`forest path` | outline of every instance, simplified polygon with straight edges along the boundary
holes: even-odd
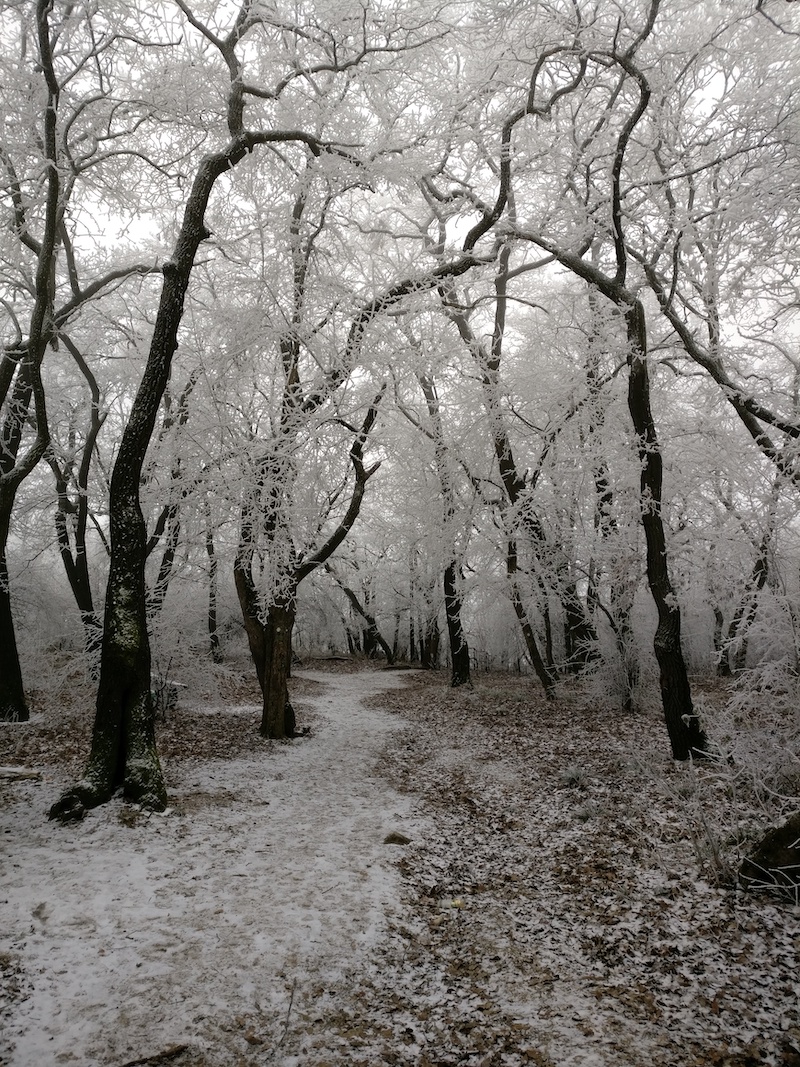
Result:
[[[383,842],[391,831],[409,834],[416,823],[409,801],[376,772],[375,761],[402,717],[363,706],[374,693],[402,685],[402,676],[369,671],[345,674],[300,672],[299,721],[311,718],[312,734],[294,742],[260,744],[260,751],[244,758],[187,760],[166,767],[172,813],[148,817],[116,800],[69,827],[45,822],[44,814],[63,782],[8,784],[0,815],[4,857],[1,888],[0,955],[23,997],[6,1006],[5,1033],[0,1030],[0,1062],[13,1067],[67,1063],[117,1065],[184,1042],[205,1053],[202,1063],[238,1063],[248,1047],[279,1063],[296,1061],[277,1055],[288,1017],[303,1033],[302,1015],[324,1009],[328,993],[382,936],[388,916],[398,908],[398,849]],[[208,710],[209,721],[226,715],[230,730],[252,729],[253,706]]]
[[[258,710],[246,675],[236,682],[251,703],[218,707],[181,706],[158,728],[173,811],[150,817],[116,799],[70,827],[46,823],[45,812],[64,785],[69,719],[60,707],[28,724],[0,728],[1,762],[31,762],[43,780],[0,782],[0,1062],[4,1067],[485,1067],[754,1067],[796,1067],[800,1061],[799,907],[715,885],[709,850],[733,826],[760,825],[759,799],[733,807],[726,766],[684,767],[669,759],[660,712],[623,721],[613,703],[591,699],[578,687],[551,704],[519,676],[479,676],[473,689],[452,690],[442,674],[359,671],[339,663],[294,678],[291,695],[308,736],[293,742],[269,742],[257,736]],[[411,839],[405,846],[386,843],[393,831]]]

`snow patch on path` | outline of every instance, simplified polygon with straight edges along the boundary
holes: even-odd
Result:
[[[390,732],[405,724],[399,715],[364,708],[362,698],[403,683],[400,677],[369,672],[341,675],[308,671],[301,676],[322,683],[313,735],[290,743],[273,743],[271,754],[235,760],[190,762],[167,769],[173,809],[165,815],[128,819],[132,809],[116,801],[88,814],[81,824],[65,827],[45,821],[45,813],[64,783],[55,781],[6,783],[7,801],[0,809],[0,956],[15,975],[18,995],[6,1006],[0,997],[0,1063],[20,1067],[54,1064],[116,1064],[186,1041],[226,1060],[226,1050],[212,1047],[230,1019],[251,1045],[275,1051],[269,1062],[290,1062],[277,1054],[285,1019],[343,980],[383,936],[388,920],[400,911],[398,849],[383,842],[393,830],[417,839],[426,829],[407,798],[387,785],[374,766]],[[231,730],[244,728],[240,716],[231,716]]]

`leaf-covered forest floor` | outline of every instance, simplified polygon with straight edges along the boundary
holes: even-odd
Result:
[[[255,695],[247,682],[231,685],[223,706],[183,699],[159,727],[171,809],[151,816],[115,800],[69,828],[45,822],[46,808],[82,766],[90,717],[77,703],[43,702],[29,724],[0,726],[0,764],[30,767],[42,777],[0,782],[0,1063],[13,1067],[66,1064],[256,1067],[263,1065],[442,1067],[548,1067],[743,1067],[800,1065],[799,907],[796,902],[731,886],[739,859],[771,819],[793,807],[799,757],[782,735],[777,757],[767,750],[776,724],[746,722],[762,761],[688,766],[673,763],[657,710],[626,716],[578,682],[566,686],[557,703],[545,703],[529,678],[481,674],[472,690],[449,690],[445,675],[354,669],[352,664],[316,663],[292,681],[300,725],[311,726],[310,736],[283,744],[258,739]],[[712,734],[731,729],[723,690],[714,685],[702,697]]]

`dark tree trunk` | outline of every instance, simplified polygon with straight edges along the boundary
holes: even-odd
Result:
[[[451,561],[446,568],[444,574],[444,595],[451,663],[451,686],[471,685],[469,648],[461,625],[461,583],[462,577],[461,568],[457,561]]]
[[[240,552],[234,564],[234,580],[252,659],[255,667],[260,688],[263,694],[265,686],[266,647],[264,626],[262,621],[258,595],[252,577],[250,564],[243,559]]]
[[[218,563],[216,553],[209,506],[206,500],[205,509],[206,528],[205,537],[205,546],[209,564],[208,579],[209,583],[208,588],[207,625],[209,639],[209,644],[212,660],[216,663],[221,662],[222,657],[218,629]]]
[[[156,579],[148,599],[148,617],[153,620],[163,607],[173,573],[174,565],[178,547],[181,529],[180,517],[176,508],[175,514],[167,523],[165,543]]]
[[[317,568],[324,566],[349,533],[359,513],[367,481],[378,470],[380,463],[366,469],[363,463],[363,449],[377,416],[378,406],[385,389],[381,389],[371,405],[350,450],[355,479],[349,505],[340,523],[320,548],[303,559],[299,558],[292,545],[292,565],[277,576],[280,582],[278,589],[273,591],[263,624],[259,624],[260,615],[257,592],[252,577],[253,534],[253,506],[248,503],[244,507],[239,550],[235,563],[235,578],[252,655],[258,672],[263,695],[263,707],[260,731],[264,736],[277,739],[294,736],[296,727],[295,715],[288,697],[288,680],[291,671],[292,653],[292,633],[295,621],[297,591],[302,581]],[[279,529],[279,510],[273,506],[268,516],[268,524],[273,531]]]
[[[795,813],[785,823],[768,831],[750,855],[743,861],[739,873],[739,884],[745,888],[776,891],[786,896],[796,904],[800,890],[800,813]]]
[[[562,588],[562,603],[565,619],[566,669],[571,672],[577,672],[585,668],[598,658],[598,646],[597,635],[573,582],[567,582]]]
[[[249,564],[244,562],[240,553],[234,565],[234,578],[251,654],[262,694],[262,715],[260,731],[263,736],[277,739],[294,736],[296,722],[288,697],[288,680],[290,676],[292,652],[292,634],[296,612],[295,601],[296,589],[268,607],[264,619]]]
[[[771,527],[765,534],[759,547],[759,551],[755,561],[749,585],[729,625],[725,647],[725,655],[730,666],[727,674],[744,670],[746,665],[748,644],[748,631],[755,619],[758,605],[758,595],[766,585],[769,575],[769,554],[772,532]]]
[[[51,818],[67,819],[81,816],[84,809],[105,802],[121,783],[126,797],[156,811],[166,807],[166,791],[156,748],[150,674],[151,661],[146,612],[145,568],[147,556],[147,535],[139,498],[143,465],[169,376],[191,273],[199,245],[210,235],[204,224],[205,209],[215,181],[247,153],[247,143],[239,137],[221,154],[205,156],[199,168],[188,200],[173,259],[164,263],[162,292],[147,362],[122,438],[112,476],[109,497],[111,557],[107,589],[99,687],[89,763],[82,780],[63,794],[50,811]]]
[[[84,634],[84,648],[89,665],[90,674],[96,681],[99,676],[99,656],[102,644],[102,622],[95,608],[88,566],[85,536],[85,503],[83,499],[79,502],[78,526],[75,536],[75,550],[73,554],[69,533],[66,484],[56,466],[51,464],[56,472],[57,487],[59,502],[56,512],[55,523],[59,551],[67,578],[81,618]]]
[[[433,670],[438,669],[438,662],[440,639],[438,620],[435,616],[426,621],[420,641],[420,658],[422,669]]]
[[[431,375],[417,375],[426,402],[433,436],[435,457],[442,493],[443,530],[447,539],[446,548],[452,555],[445,569],[443,579],[444,598],[451,666],[451,687],[471,684],[469,650],[463,630],[461,619],[463,599],[461,591],[463,572],[457,556],[458,552],[454,527],[457,511],[452,462],[446,445],[439,400],[434,380]]]
[[[394,652],[380,632],[376,620],[359,598],[353,589],[344,583],[336,574],[331,566],[326,563],[325,568],[345,595],[354,612],[362,618],[367,624],[363,632],[363,647],[365,654],[372,656],[376,651],[378,646],[383,650],[389,665],[394,663]]]
[[[681,761],[707,752],[708,742],[694,711],[688,677],[681,646],[681,615],[676,596],[669,577],[665,533],[661,514],[663,463],[650,404],[646,325],[642,304],[636,300],[624,310],[629,347],[629,379],[628,404],[636,435],[641,468],[640,484],[642,521],[647,547],[647,579],[658,613],[658,624],[654,640],[654,649],[660,671],[660,684],[665,720],[674,758]]]
[[[104,803],[121,785],[127,798],[153,810],[162,810],[166,805],[166,792],[156,749],[154,725],[155,712],[151,690],[151,662],[147,627],[144,576],[146,535],[143,517],[136,498],[130,492],[131,472],[118,458],[112,479],[111,535],[113,544],[124,545],[126,550],[113,552],[107,591],[99,689],[89,762],[81,780],[64,794],[51,809],[50,818],[68,819],[80,817],[84,809]]]
[[[512,603],[524,638],[529,657],[548,699],[555,700],[555,679],[551,668],[542,659],[535,636],[522,600],[516,579],[517,569],[517,546],[511,539],[508,543],[507,558],[507,570],[511,592]],[[549,622],[548,622],[548,644],[550,639]]]
[[[26,702],[15,634],[5,549],[8,536],[8,520],[10,516],[10,504],[7,508],[0,489],[0,722],[21,722],[29,720],[29,711]]]
[[[296,725],[295,715],[288,694],[288,679],[290,675],[292,652],[292,635],[296,613],[294,593],[283,597],[268,608],[264,632],[265,662],[264,667],[263,704],[260,732],[263,736],[274,739],[294,736]]]
[[[62,331],[59,339],[71,355],[87,384],[91,395],[90,418],[77,469],[71,459],[62,464],[51,449],[46,458],[55,476],[57,499],[55,526],[59,551],[68,581],[79,610],[84,631],[84,647],[92,679],[98,681],[102,640],[102,621],[95,608],[89,571],[86,535],[89,516],[89,475],[97,439],[107,416],[101,412],[100,390],[95,377],[82,352],[67,334]]]
[[[360,640],[364,655],[370,658],[377,656],[379,645],[374,631],[368,626],[362,632]]]

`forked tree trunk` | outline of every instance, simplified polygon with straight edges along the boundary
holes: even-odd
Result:
[[[262,695],[264,691],[264,685],[266,654],[264,626],[261,620],[258,594],[253,581],[250,560],[240,551],[234,563],[234,580],[251,655]]]
[[[654,640],[654,650],[660,671],[660,686],[665,720],[674,759],[681,760],[706,754],[708,743],[694,710],[685,662],[681,646],[681,613],[669,576],[665,535],[661,512],[662,500],[663,462],[651,409],[647,349],[646,321],[641,303],[637,299],[624,310],[629,349],[629,377],[628,404],[636,435],[641,469],[640,485],[642,522],[647,546],[647,580],[658,614],[658,624]]]
[[[361,601],[355,591],[339,578],[331,566],[326,564],[325,569],[345,595],[355,613],[363,619],[366,625],[363,631],[363,649],[366,654],[371,656],[375,654],[379,645],[384,653],[388,665],[392,665],[395,659],[393,650],[381,633],[375,618]],[[345,623],[348,639],[352,642],[352,637]]]
[[[70,543],[67,514],[64,505],[66,501],[66,484],[58,473],[57,480],[59,499],[55,521],[57,540],[67,579],[80,614],[84,635],[84,649],[89,666],[90,675],[96,681],[99,676],[99,656],[101,651],[103,625],[98,613],[95,609],[88,564],[85,536],[85,524],[80,516],[79,529],[76,533],[74,554]]]
[[[379,404],[384,392],[383,387],[373,401],[350,449],[350,458],[354,469],[355,479],[349,505],[340,523],[320,548],[303,559],[298,558],[292,547],[293,565],[277,574],[278,588],[274,590],[259,634],[259,601],[252,575],[253,537],[253,508],[247,503],[245,507],[240,535],[240,546],[235,565],[236,583],[252,653],[262,687],[263,703],[260,732],[267,737],[278,739],[295,736],[296,724],[294,712],[288,697],[288,680],[291,671],[292,651],[292,633],[295,621],[297,592],[301,582],[317,568],[324,566],[349,533],[360,511],[366,484],[379,467],[379,462],[366,469],[363,462],[363,449],[377,417]],[[279,528],[275,512],[269,522],[273,529]]]
[[[417,375],[427,405],[434,445],[434,453],[442,494],[443,530],[447,540],[446,547],[452,555],[445,568],[443,579],[444,597],[451,665],[451,688],[471,684],[470,673],[470,655],[461,620],[463,598],[461,590],[463,574],[458,557],[454,526],[457,510],[452,461],[446,445],[438,395],[434,380],[431,375]],[[422,349],[417,341],[417,348]]]
[[[267,608],[266,617],[262,617],[258,594],[253,581],[249,563],[245,562],[240,551],[234,566],[234,578],[252,659],[255,667],[262,695],[262,714],[260,732],[263,736],[275,739],[294,736],[296,724],[294,713],[288,697],[288,679],[290,675],[292,651],[292,635],[296,611],[296,586]]]
[[[518,571],[516,541],[510,539],[507,548],[507,571],[511,593],[512,604],[524,638],[529,657],[547,698],[551,700],[555,699],[555,679],[552,667],[544,662],[540,653],[533,629],[524,606],[516,577]],[[549,624],[547,628],[548,646],[552,650]]]

